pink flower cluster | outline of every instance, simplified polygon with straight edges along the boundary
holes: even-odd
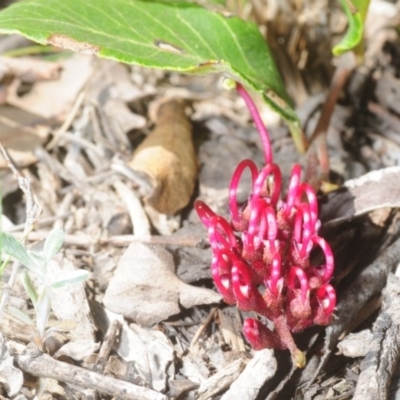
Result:
[[[305,364],[305,357],[295,344],[292,335],[314,325],[327,325],[331,320],[336,303],[335,289],[329,284],[334,268],[334,261],[331,249],[327,242],[317,234],[321,223],[318,219],[318,206],[315,192],[311,186],[300,181],[301,169],[298,164],[293,167],[286,196],[281,199],[282,187],[282,178],[279,166],[272,162],[272,154],[268,134],[250,97],[243,87],[238,84],[237,89],[244,99],[250,110],[263,141],[266,164],[260,171],[252,160],[244,160],[237,167],[232,178],[229,191],[230,222],[216,214],[202,201],[197,201],[195,205],[196,211],[207,229],[213,254],[211,270],[215,284],[227,304],[236,304],[240,310],[256,312],[261,318],[247,318],[244,322],[244,334],[255,350],[266,348],[289,349],[295,364],[302,368]],[[240,205],[237,198],[238,187],[242,176],[246,169],[250,171],[252,182],[252,189],[247,201]],[[310,255],[317,247],[324,260],[316,265],[311,262]],[[272,329],[268,327],[262,322],[263,316],[274,324]]]

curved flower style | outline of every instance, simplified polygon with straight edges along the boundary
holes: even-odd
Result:
[[[237,167],[232,178],[229,190],[230,222],[214,213],[203,201],[196,201],[195,208],[201,220],[207,229],[213,254],[211,270],[216,287],[228,304],[236,304],[239,309],[246,311],[253,311],[274,323],[274,332],[265,326],[260,320],[249,318],[244,321],[244,334],[255,350],[266,348],[289,349],[295,365],[302,368],[305,364],[305,356],[295,345],[292,335],[314,325],[326,325],[330,323],[336,303],[335,289],[329,284],[334,268],[333,254],[327,242],[317,234],[320,226],[316,194],[311,186],[300,181],[301,168],[298,164],[293,166],[286,197],[281,198],[281,172],[278,165],[274,164],[268,134],[250,97],[243,87],[237,84],[237,91],[241,94],[250,110],[263,142],[266,164],[260,171],[252,160],[244,160]],[[238,188],[242,175],[247,168],[251,172],[252,188],[247,201],[241,205],[237,199]],[[320,264],[312,264],[310,257],[310,253],[317,248],[325,258]]]

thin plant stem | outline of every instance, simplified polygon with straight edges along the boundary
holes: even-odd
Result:
[[[267,165],[273,162],[273,158],[269,134],[262,120],[258,110],[255,105],[251,97],[244,87],[240,83],[236,83],[236,89],[245,102],[248,108],[261,137],[262,142],[264,150],[265,160]]]
[[[31,188],[30,181],[22,175],[18,169],[13,163],[7,151],[0,140],[0,150],[8,166],[17,178],[19,186],[25,195],[26,199],[26,218],[25,227],[20,242],[24,244],[29,234],[33,229],[35,223],[38,219],[42,210],[38,203],[36,198],[33,194]],[[4,309],[8,301],[10,294],[15,282],[21,264],[15,261],[7,287],[2,292],[0,303],[0,320],[1,320]],[[0,266],[0,275],[11,259],[9,255]]]
[[[17,276],[20,270],[21,265],[22,264],[18,262],[14,262],[8,283],[4,285],[1,298],[0,301],[0,321],[1,321],[5,307],[9,299],[11,292],[12,289],[16,281]],[[12,257],[7,257],[7,259],[3,264],[7,265],[11,258]],[[7,262],[7,264],[4,263]]]

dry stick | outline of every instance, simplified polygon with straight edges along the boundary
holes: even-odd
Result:
[[[31,127],[26,125],[21,124],[13,120],[3,116],[0,116],[0,122],[7,126],[18,129],[31,134],[37,135],[37,129]]]
[[[133,235],[117,235],[106,238],[97,239],[90,235],[84,234],[66,234],[64,238],[64,246],[74,246],[86,248],[97,244],[106,245],[110,245],[118,247],[125,247],[134,242],[154,244],[159,244],[175,246],[196,247],[202,247],[205,243],[209,243],[203,237],[192,235],[194,236],[175,236],[171,235],[159,236],[146,236],[137,237]],[[47,231],[34,231],[29,234],[27,240],[32,241],[42,241],[48,236],[49,232]]]
[[[214,317],[216,312],[218,309],[217,307],[213,307],[210,312],[206,319],[201,325],[193,337],[191,342],[190,343],[189,348],[193,348],[193,347],[197,342],[200,337],[206,329],[211,322]]]
[[[55,217],[53,217],[54,222],[53,229],[59,228],[63,228],[65,222],[64,219],[66,219],[61,216],[67,214],[71,215],[72,213],[70,212],[68,213],[75,198],[75,192],[76,191],[72,190],[68,192],[67,192],[62,200],[61,204],[60,205],[57,210],[57,213]]]
[[[132,400],[167,400],[166,396],[153,390],[90,371],[83,368],[55,360],[51,357],[36,350],[31,350],[24,354],[15,357],[16,362],[22,371],[36,377],[49,378],[72,385],[78,386],[82,388],[90,388],[104,394],[125,398]]]
[[[100,349],[98,358],[93,368],[93,372],[102,373],[104,370],[105,366],[118,335],[119,332],[122,326],[121,322],[116,319],[111,322],[111,323],[107,331],[107,333]]]
[[[86,88],[80,92],[75,101],[72,108],[65,119],[61,127],[55,132],[53,137],[46,147],[47,151],[53,149],[57,144],[61,136],[66,133],[69,127],[72,123],[78,112],[84,100],[85,96]]]
[[[21,268],[22,264],[18,262],[14,262],[10,276],[8,281],[6,285],[4,285],[0,302],[0,322],[2,319],[4,310],[7,303],[10,297],[10,295],[16,281],[17,276],[20,268]],[[9,258],[2,262],[6,262],[12,257],[7,257]]]
[[[26,199],[26,210],[27,216],[25,225],[24,236],[25,236],[32,230],[33,226],[38,219],[40,215],[42,210],[32,192],[29,179],[25,178],[18,170],[12,162],[10,157],[7,151],[0,140],[0,149],[6,162],[8,167],[12,170],[18,181],[19,186],[25,195]]]
[[[239,358],[234,361],[223,368],[206,380],[202,382],[198,390],[198,395],[197,400],[205,400],[214,399],[216,395],[229,388],[232,384],[238,378],[242,371],[245,367],[249,359]]]
[[[96,155],[100,157],[105,158],[105,156],[104,151],[95,144],[89,141],[89,140],[71,133],[66,132],[59,135],[60,139],[63,139],[68,142],[79,145],[81,147],[87,150],[93,151]]]
[[[146,214],[139,199],[134,192],[130,187],[119,180],[118,180],[113,183],[113,185],[122,201],[124,201],[127,208],[132,223],[133,229],[133,233],[135,237],[150,237],[151,228]]]
[[[400,118],[394,114],[390,112],[379,104],[371,101],[369,101],[367,105],[369,111],[376,115],[386,123],[389,129],[385,129],[385,132],[382,132],[383,135],[394,142],[398,145],[400,144],[400,138],[397,131],[400,124]]]
[[[79,179],[62,164],[57,160],[48,154],[46,150],[39,146],[36,147],[34,152],[36,157],[45,164],[59,176],[68,182],[72,183],[74,186],[83,192],[87,192],[91,187],[83,181],[84,180]]]
[[[99,63],[96,63],[95,67],[92,72],[92,73],[85,83],[84,87],[81,90],[78,94],[73,105],[71,109],[67,115],[62,125],[54,132],[54,136],[52,140],[46,145],[46,150],[52,150],[57,144],[62,135],[67,132],[68,128],[71,126],[83,103],[85,99],[88,88],[91,82],[93,77],[99,69]]]
[[[96,114],[96,110],[99,107],[97,103],[88,99],[88,103],[86,106],[89,111],[89,116],[92,128],[93,128],[93,133],[92,138],[94,142],[102,146],[103,149],[106,149],[114,153],[118,152],[119,148],[118,146],[108,140],[102,133],[103,130],[100,123],[98,115]]]
[[[92,370],[97,373],[102,374],[104,371],[105,366],[112,349],[117,337],[117,335],[121,327],[121,322],[117,320],[113,320],[110,325],[101,347],[99,353],[97,360]],[[99,398],[98,392],[92,389],[89,389],[84,392],[84,394],[86,397],[94,400]]]
[[[57,215],[46,217],[41,218],[40,220],[35,223],[35,227],[41,227],[52,224],[53,223],[58,220],[64,220],[71,216],[73,212],[68,212],[62,213],[58,212]],[[24,229],[25,229],[25,223],[23,224],[14,225],[6,230],[6,233],[18,232]]]
[[[18,185],[25,195],[26,201],[26,219],[24,228],[20,242],[24,244],[35,223],[38,219],[42,210],[32,192],[29,179],[25,178],[18,170],[12,162],[10,157],[7,151],[0,140],[0,149],[8,167],[9,167],[16,177],[18,181]],[[18,272],[21,265],[19,262],[14,262],[9,280],[3,290],[0,302],[0,320],[1,320],[4,309],[8,301],[12,289],[15,283]],[[3,263],[8,263],[11,259],[10,255]]]

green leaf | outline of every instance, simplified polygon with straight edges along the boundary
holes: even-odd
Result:
[[[45,241],[43,249],[43,253],[45,257],[46,261],[48,261],[52,259],[58,252],[62,246],[64,241],[64,231],[60,228],[56,229],[53,229],[48,235]]]
[[[340,0],[342,6],[345,12],[348,19],[348,29],[345,35],[342,39],[332,50],[333,54],[337,56],[345,52],[354,49],[358,45],[359,45],[363,37],[364,23],[366,16],[370,0]]]
[[[28,250],[27,252],[28,254],[34,262],[37,267],[42,271],[45,272],[47,261],[45,257],[42,252],[32,251],[33,250]]]
[[[19,321],[25,324],[30,326],[34,326],[35,325],[32,319],[24,312],[20,310],[15,307],[11,306],[7,306],[6,310],[8,314],[15,318]]]
[[[32,302],[36,309],[38,296],[34,285],[31,279],[27,270],[24,270],[24,272],[22,276],[22,284],[25,290]]]
[[[57,280],[53,281],[50,285],[51,288],[55,289],[63,287],[69,284],[73,284],[78,283],[85,281],[88,277],[89,276],[89,272],[85,270],[79,269],[79,270],[64,272]]]
[[[17,241],[14,237],[6,233],[2,233],[1,238],[2,250],[7,254],[21,262],[22,264],[35,274],[42,275],[40,270],[35,263],[21,243]]]
[[[35,309],[36,313],[36,326],[39,334],[41,338],[43,338],[50,312],[51,304],[51,288],[44,288],[44,290],[39,294],[37,302]]]
[[[56,46],[112,59],[126,63],[191,73],[225,72],[248,87],[261,94],[264,100],[286,120],[297,123],[298,118],[292,106],[269,49],[255,24],[244,21],[240,18],[204,8],[192,2],[180,0],[87,0],[83,1],[69,0],[31,0],[18,2],[0,12],[0,33],[19,33],[34,41],[43,44],[52,44]]]

